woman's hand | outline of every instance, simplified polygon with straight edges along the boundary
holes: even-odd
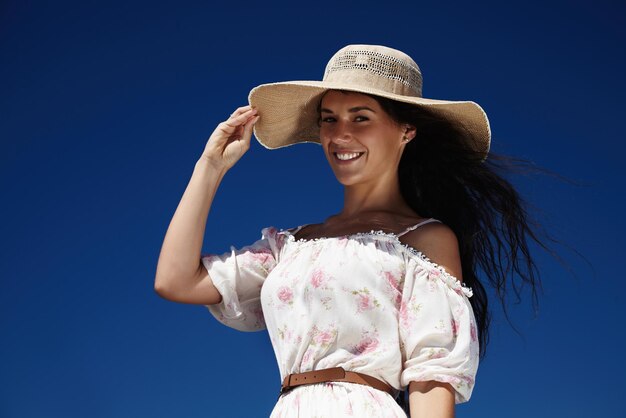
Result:
[[[254,123],[258,120],[257,110],[248,105],[239,108],[225,121],[220,123],[210,137],[201,158],[205,159],[216,169],[224,172],[231,168],[243,155],[249,148]]]

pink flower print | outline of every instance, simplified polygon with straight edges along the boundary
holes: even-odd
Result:
[[[320,300],[322,304],[326,310],[330,310],[332,309],[332,305],[331,303],[333,299],[332,297],[324,297],[320,299]]]
[[[286,304],[292,304],[293,302],[293,293],[291,289],[289,287],[285,286],[281,286],[278,290],[278,291],[277,295],[280,301]]]
[[[318,333],[315,337],[315,342],[318,344],[322,345],[326,345],[330,343],[333,339],[333,333],[329,331],[323,331]]]
[[[405,328],[410,328],[414,322],[415,318],[422,309],[422,303],[417,303],[415,297],[411,297],[409,301],[405,302],[403,301],[400,306],[399,315],[401,323]]]
[[[316,247],[311,254],[311,259],[316,259],[318,258],[322,248],[320,245],[320,247]]]
[[[259,266],[265,270],[269,270],[273,263],[273,258],[270,252],[263,251],[263,252],[254,253],[250,253],[248,263],[253,266]]]
[[[336,330],[334,325],[332,325],[326,330],[319,330],[315,324],[309,332],[309,336],[311,339],[311,344],[318,345],[327,346],[332,343],[335,338],[337,334],[337,330]]]
[[[389,291],[390,295],[396,306],[398,306],[401,304],[402,296],[399,279],[391,272],[385,270],[384,275],[390,288]]]
[[[448,383],[452,384],[454,387],[459,388],[466,386],[471,387],[474,383],[474,379],[473,379],[469,376],[462,374],[458,374],[460,375],[453,375],[446,377],[449,381]]]
[[[473,341],[477,341],[477,332],[476,325],[473,323],[472,322],[470,328],[471,340]]]
[[[312,275],[311,280],[311,284],[314,288],[318,288],[323,285],[326,281],[326,277],[324,275],[323,271],[319,269],[315,269]]]
[[[377,338],[369,337],[369,336],[362,339],[356,346],[354,350],[354,354],[366,354],[373,351],[377,348],[379,344],[379,340]]]
[[[278,327],[280,328],[277,329],[279,337],[282,340],[289,343],[292,342],[293,334],[293,330],[289,329],[287,325],[284,325],[283,328]]]
[[[453,337],[456,338],[458,333],[459,322],[457,320],[453,319],[451,321],[451,326]]]
[[[357,301],[358,307],[358,311],[361,312],[363,311],[372,309],[373,307],[371,299],[369,295],[360,294],[358,302]]]
[[[459,380],[469,386],[474,384],[475,382],[474,378],[473,378],[470,376],[464,374],[460,374],[459,376]]]
[[[387,280],[387,281],[392,288],[399,291],[399,282],[398,278],[396,278],[392,272],[386,271],[385,270],[384,274]]]
[[[301,365],[301,369],[308,368],[309,364],[313,354],[313,350],[312,350],[309,348],[305,353],[302,358]]]
[[[446,349],[440,348],[438,349],[430,348],[428,352],[428,358],[431,359],[436,359],[446,357],[447,351]]]
[[[356,301],[357,305],[357,313],[361,313],[367,310],[370,310],[380,306],[379,302],[374,298],[370,294],[369,290],[366,288],[361,289],[363,290],[358,290],[352,291],[352,294],[356,295],[357,299]]]
[[[448,383],[457,388],[459,388],[462,386],[462,382],[460,378],[456,376],[448,376],[446,380],[448,380]]]
[[[409,314],[406,303],[402,302],[400,306],[399,315],[401,323],[406,327],[409,327]]]

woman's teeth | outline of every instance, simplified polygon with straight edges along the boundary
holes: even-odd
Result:
[[[340,160],[348,160],[356,158],[360,156],[362,154],[360,153],[336,153],[337,158]]]

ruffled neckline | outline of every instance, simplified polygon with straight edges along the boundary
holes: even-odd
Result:
[[[311,244],[333,240],[369,238],[376,239],[381,239],[390,241],[408,255],[415,258],[430,267],[440,272],[442,280],[451,288],[458,293],[462,293],[468,298],[473,295],[472,289],[460,281],[456,277],[452,275],[442,266],[434,262],[422,252],[402,242],[396,234],[379,230],[372,230],[368,232],[360,232],[351,234],[347,234],[334,237],[302,238],[297,239],[291,231],[287,230],[281,230],[277,234],[286,235],[289,242],[297,244]],[[296,229],[296,233],[303,227],[302,225]]]

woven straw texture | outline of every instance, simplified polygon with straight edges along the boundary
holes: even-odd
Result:
[[[259,110],[260,120],[255,124],[254,133],[259,142],[267,148],[274,149],[302,142],[320,143],[317,109],[323,94],[329,89],[344,90],[372,94],[425,108],[434,115],[462,126],[466,141],[486,158],[489,150],[491,133],[487,115],[479,105],[472,101],[452,101],[422,98],[422,77],[418,65],[409,57],[400,51],[381,46],[361,45],[352,45],[339,50],[327,64],[323,81],[295,81],[264,84],[256,87],[249,93],[249,103]]]

